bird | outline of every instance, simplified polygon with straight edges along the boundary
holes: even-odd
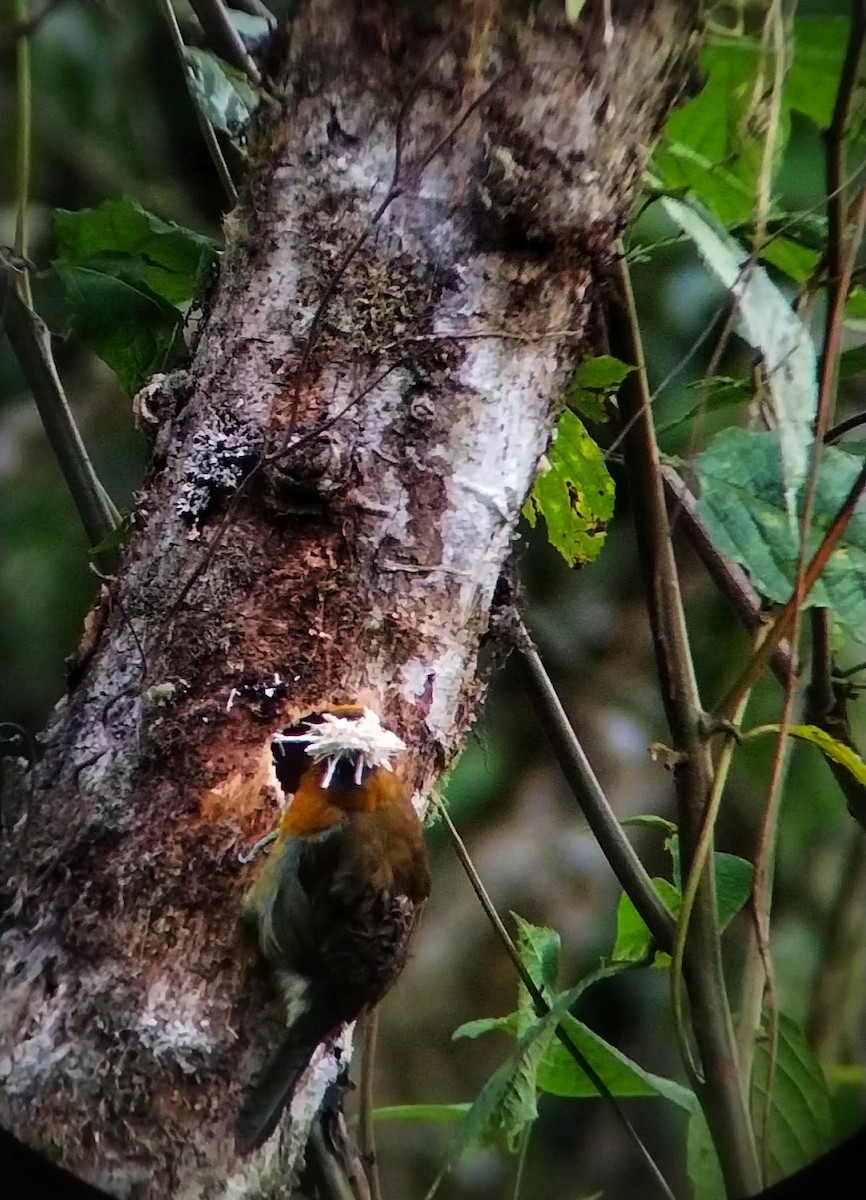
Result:
[[[236,1144],[240,1154],[255,1151],[273,1134],[319,1044],[333,1042],[343,1027],[374,1007],[392,987],[406,963],[410,943],[431,887],[422,825],[404,785],[393,771],[392,759],[407,748],[370,708],[349,704],[321,710],[272,738],[272,751],[277,778],[292,797],[281,818],[272,849],[243,900],[242,918],[255,932],[260,953],[277,976],[285,999],[287,1028],[278,1047],[245,1098],[236,1124]]]

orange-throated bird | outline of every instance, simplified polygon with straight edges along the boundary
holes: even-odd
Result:
[[[278,975],[286,997],[288,1029],[280,1045],[246,1099],[237,1123],[237,1144],[242,1153],[257,1148],[273,1133],[318,1045],[333,1040],[344,1026],[378,1003],[398,977],[406,961],[409,943],[430,887],[429,871],[421,824],[403,785],[392,772],[391,759],[407,747],[371,710],[356,706],[340,706],[312,715],[299,733],[289,729],[272,743],[277,777],[294,796],[283,814],[272,851],[244,900],[243,917],[255,926],[261,951]],[[300,746],[307,757],[298,782],[297,756]]]

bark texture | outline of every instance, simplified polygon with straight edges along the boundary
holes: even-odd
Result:
[[[593,331],[592,304],[631,207],[649,147],[689,75],[696,8],[689,0],[614,3],[612,27],[599,3],[570,27],[562,4],[447,0],[301,0],[295,20],[269,51],[272,92],[251,135],[249,174],[240,206],[229,216],[224,264],[204,318],[189,372],[155,384],[140,410],[162,422],[121,570],[91,615],[73,685],[41,739],[41,760],[31,773],[20,764],[7,781],[26,812],[6,849],[0,1004],[0,1123],[117,1197],[201,1198],[283,1196],[312,1114],[336,1068],[332,1058],[315,1064],[288,1131],[247,1161],[236,1158],[231,1131],[241,1092],[277,1036],[278,1008],[237,929],[238,903],[255,870],[237,855],[275,823],[279,801],[269,754],[270,736],[299,715],[333,702],[368,701],[411,746],[402,770],[420,805],[459,749],[481,694],[477,655],[518,516],[553,425],[562,383]]]

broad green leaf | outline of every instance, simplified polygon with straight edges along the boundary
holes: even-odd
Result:
[[[560,416],[556,437],[542,463],[532,491],[522,511],[533,527],[541,516],[545,520],[549,540],[572,566],[592,561],[599,553],[604,543],[606,522],[612,517],[614,504],[614,486],[599,448],[590,437],[579,418],[567,409]]]
[[[814,348],[809,330],[762,268],[748,262],[748,255],[737,242],[691,207],[677,200],[665,199],[661,202],[669,215],[694,241],[703,260],[731,294],[738,314],[737,331],[761,356],[777,427],[776,435],[781,454],[784,503],[792,531],[795,527],[795,496],[807,473],[812,437],[812,425],[817,403],[817,368]]]
[[[621,383],[635,368],[610,355],[600,355],[583,362],[569,382],[567,390],[567,401],[572,408],[590,421],[603,422],[609,419],[609,403],[615,395]]]
[[[850,23],[847,17],[801,16],[794,22],[794,55],[785,85],[785,99],[788,106],[808,117],[821,128],[827,128],[831,121],[841,70],[850,33]]]
[[[183,351],[181,337],[181,313],[136,278],[127,278],[80,266],[71,266],[61,262],[53,265],[63,291],[68,311],[69,331],[105,361],[116,373],[121,387],[130,395],[134,394],[151,374],[168,368],[178,361]]]
[[[687,1171],[693,1186],[692,1200],[725,1200],[726,1190],[716,1151],[702,1110],[697,1106],[689,1119],[687,1139]]]
[[[373,1110],[374,1119],[385,1121],[422,1121],[440,1123],[454,1123],[463,1119],[472,1107],[470,1103],[456,1103],[452,1104],[423,1104],[388,1106]]]
[[[659,830],[667,836],[675,835],[678,829],[675,823],[656,814],[640,814],[620,820],[620,824],[624,827],[644,827]]]
[[[823,730],[813,725],[797,725],[786,728],[788,735],[797,739],[808,742],[818,747],[828,758],[844,767],[859,783],[866,785],[866,762],[850,747],[839,741]],[[767,725],[753,731],[751,737],[766,733],[778,735],[781,731],[781,725]]]
[[[764,137],[754,118],[755,76],[758,63],[757,55],[739,43],[706,47],[701,56],[701,67],[705,77],[704,87],[698,95],[671,114],[652,162],[652,170],[665,191],[692,193],[726,225],[742,224],[751,219],[764,150]],[[783,118],[779,141],[781,147],[787,139],[787,119]]]
[[[811,247],[803,245],[789,237],[774,237],[763,246],[760,252],[761,258],[781,271],[796,283],[803,284],[812,277],[820,261],[820,253]]]
[[[258,103],[258,98],[244,75],[208,51],[189,46],[184,50],[193,92],[202,111],[213,126],[227,134],[237,142],[241,137]]]
[[[173,223],[165,222],[145,210],[132,199],[107,200],[96,208],[77,211],[57,210],[53,221],[57,250],[55,265],[88,267],[101,273],[127,279],[134,278],[152,292],[173,305],[180,305],[194,296],[205,273],[215,261],[217,245],[210,239]]]
[[[788,601],[794,589],[799,545],[799,529],[790,527],[784,503],[778,442],[775,433],[734,429],[720,433],[694,463],[701,493],[697,508],[718,551],[745,567],[757,589],[770,600],[781,603]],[[841,628],[856,640],[866,640],[866,512],[862,506],[853,515],[838,546],[829,559],[822,575],[805,600],[806,606],[830,607]],[[817,483],[813,519],[806,541],[806,558],[813,556],[861,469],[863,460],[838,447],[824,447]]]
[[[769,1124],[768,1160],[771,1167],[771,1182],[791,1174],[829,1149],[832,1139],[831,1105],[828,1086],[820,1067],[810,1051],[804,1034],[795,1021],[780,1012],[778,1020],[778,1046],[772,1085],[772,1101]],[[769,1038],[757,1042],[752,1079],[751,1111],[756,1137],[762,1143],[767,1092],[770,1082],[770,1055]]]
[[[714,856],[717,907],[720,929],[723,931],[748,900],[752,888],[753,868],[749,862],[736,856],[718,852]],[[620,897],[617,913],[616,939],[611,957],[614,962],[644,962],[653,948],[652,935],[627,895],[623,893]],[[682,899],[680,888],[667,880],[655,877],[652,882],[658,895],[673,916],[679,916]],[[670,965],[670,955],[656,951],[652,966],[665,967]],[[675,873],[679,872],[678,841],[672,837],[668,843],[674,860]]]
[[[845,351],[839,356],[839,380],[845,380],[859,376],[866,371],[866,346],[861,345]]]
[[[714,376],[690,385],[690,390],[697,392],[699,398],[685,413],[669,423],[658,427],[658,434],[668,434],[686,425],[691,433],[696,420],[712,417],[726,417],[729,425],[732,413],[742,408],[751,399],[753,390],[751,382],[726,376]]]
[[[645,962],[652,949],[654,942],[649,929],[626,893],[622,893],[618,905],[615,943],[611,955],[614,962]],[[681,906],[681,896],[679,890],[668,880],[661,878],[652,878],[653,887],[672,915],[677,916]],[[670,962],[670,955],[656,951],[653,966],[667,966]]]
[[[647,1071],[571,1015],[566,1013],[561,1019],[563,1027],[574,1044],[615,1097],[660,1096],[690,1112],[697,1102],[693,1092],[675,1082]],[[564,1097],[588,1097],[598,1095],[596,1087],[566,1048],[557,1040],[551,1040],[538,1067],[536,1084],[543,1092]]]

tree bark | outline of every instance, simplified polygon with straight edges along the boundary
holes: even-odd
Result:
[[[497,584],[536,465],[550,438],[568,371],[593,338],[593,308],[635,196],[648,150],[689,75],[696,15],[690,0],[614,3],[612,27],[600,2],[571,27],[561,3],[482,0],[303,0],[270,50],[271,91],[251,132],[249,170],[240,205],[229,217],[223,268],[201,323],[190,372],[156,383],[139,404],[143,417],[163,420],[121,568],[91,615],[71,688],[42,736],[40,762],[7,766],[6,789],[21,815],[4,849],[3,974],[0,1011],[2,1124],[81,1176],[122,1197],[284,1196],[317,1105],[336,1068],[332,1056],[315,1063],[286,1133],[246,1161],[234,1155],[232,1127],[240,1096],[277,1035],[278,1005],[237,928],[238,903],[256,868],[237,857],[276,822],[280,799],[268,750],[272,733],[323,704],[358,699],[371,704],[411,747],[402,769],[420,807],[462,744],[484,686],[477,660]]]

